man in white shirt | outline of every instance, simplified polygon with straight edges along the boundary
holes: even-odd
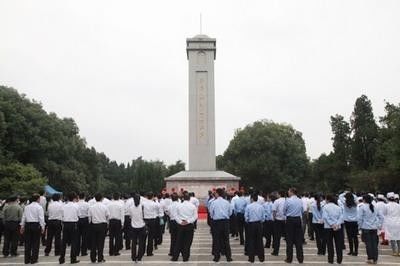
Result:
[[[122,226],[124,223],[125,214],[124,205],[120,200],[119,201],[120,197],[119,193],[114,193],[113,199],[107,206],[110,214],[109,227],[109,256],[119,256],[120,254],[119,252],[122,248]]]
[[[173,193],[171,196],[172,203],[168,206],[168,210],[167,210],[169,217],[169,229],[171,237],[170,244],[169,256],[172,256],[175,248],[177,236],[177,225],[176,221],[177,209],[178,208],[180,203],[179,200],[177,193]]]
[[[198,210],[200,204],[199,200],[195,197],[195,193],[194,192],[190,192],[189,194],[190,196],[190,198],[189,202],[191,202],[196,208],[198,212]],[[197,229],[197,219],[194,223],[194,228]]]
[[[70,244],[71,248],[70,258],[71,260],[70,264],[74,264],[80,262],[77,260],[78,240],[78,232],[77,227],[78,219],[78,205],[76,204],[77,198],[76,193],[72,192],[68,195],[68,202],[62,206],[62,217],[63,227],[62,246],[59,261],[60,265],[61,264],[65,263],[65,256],[67,244]]]
[[[147,244],[146,256],[153,256],[153,252],[154,242],[156,236],[157,228],[157,218],[159,214],[159,209],[157,204],[155,203],[153,198],[154,196],[152,192],[147,193],[147,199],[144,199],[142,204],[143,206],[144,220],[148,229]]]
[[[38,259],[41,233],[44,233],[45,224],[44,217],[44,211],[39,203],[40,195],[38,194],[33,194],[30,201],[31,203],[24,208],[24,212],[20,223],[21,227],[21,234],[24,234],[25,244],[25,249],[24,260],[25,264],[34,264],[38,262]]]
[[[92,263],[96,263],[96,261],[100,263],[105,262],[103,253],[104,249],[104,245],[107,229],[107,225],[110,215],[108,209],[102,202],[103,197],[99,192],[95,196],[96,203],[89,207],[89,224],[91,224],[92,243],[90,253],[90,258]]]
[[[62,221],[62,217],[63,213],[62,210],[63,204],[60,200],[61,196],[60,194],[52,194],[52,200],[49,204],[47,209],[48,211],[48,225],[47,234],[46,247],[44,251],[45,252],[45,256],[49,256],[50,250],[51,252],[53,238],[54,238],[54,242],[55,256],[59,256],[61,251],[61,241]]]
[[[271,255],[276,256],[280,255],[279,254],[280,242],[282,236],[284,236],[285,232],[285,222],[286,218],[284,214],[284,207],[286,199],[285,198],[285,193],[284,191],[280,191],[277,195],[278,198],[274,201],[272,206],[273,220],[274,218],[273,227],[273,250],[271,254]]]
[[[181,253],[184,262],[188,261],[190,256],[190,250],[193,238],[194,232],[194,223],[198,217],[197,208],[193,204],[188,201],[190,201],[190,197],[188,193],[184,191],[183,198],[183,202],[178,206],[175,219],[177,224],[177,239],[176,248],[174,248],[174,252],[171,261],[177,261],[180,253]]]
[[[79,201],[77,202],[78,208],[78,246],[77,254],[82,256],[86,256],[87,254],[88,246],[90,245],[91,241],[89,230],[89,222],[88,215],[89,207],[89,203],[85,201],[85,193],[81,192],[80,194],[79,192]]]
[[[131,240],[130,233],[132,228],[131,223],[130,211],[130,207],[134,204],[133,195],[129,195],[131,196],[126,196],[126,199],[124,203],[124,211],[125,213],[123,230],[125,243],[125,249],[127,250],[131,249]]]

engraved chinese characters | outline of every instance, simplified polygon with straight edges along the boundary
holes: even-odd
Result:
[[[197,144],[204,144],[204,145],[208,144],[208,126],[207,128],[208,120],[208,88],[207,84],[208,82],[207,75],[208,73],[204,71],[197,71],[196,74],[197,98]]]

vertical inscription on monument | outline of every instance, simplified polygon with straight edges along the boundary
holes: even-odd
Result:
[[[208,72],[204,71],[196,71],[196,86],[197,108],[197,144],[205,145],[208,144]]]

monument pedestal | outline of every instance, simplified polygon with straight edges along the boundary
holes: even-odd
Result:
[[[208,191],[218,188],[224,188],[229,192],[232,188],[237,191],[239,188],[239,184],[240,178],[238,177],[223,171],[182,171],[165,179],[166,183],[166,188],[169,193],[174,192],[172,191],[178,192],[184,190],[195,193],[197,198],[204,200],[208,198]]]

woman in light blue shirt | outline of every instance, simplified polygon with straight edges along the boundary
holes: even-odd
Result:
[[[315,238],[317,246],[318,251],[317,255],[325,255],[326,251],[326,242],[325,235],[323,218],[322,217],[323,213],[324,199],[323,195],[319,194],[318,194],[314,196],[315,200],[311,206],[312,214],[312,227],[316,235],[316,238]]]
[[[341,227],[343,217],[341,208],[335,204],[336,200],[333,195],[326,195],[326,204],[323,208],[323,212],[322,217],[324,223],[325,233],[327,243],[328,257],[328,263],[332,264],[334,259],[334,247],[335,247],[337,258],[337,263],[341,264],[343,257],[343,251]]]
[[[378,236],[378,229],[381,229],[383,221],[383,215],[375,209],[372,203],[372,197],[369,195],[363,195],[363,204],[359,207],[358,214],[358,225],[362,232],[362,240],[365,242],[368,259],[367,262],[369,264],[377,264],[378,256],[378,245],[379,241]]]
[[[350,251],[347,255],[357,256],[358,254],[358,248],[359,244],[358,237],[357,211],[358,209],[353,194],[349,192],[344,195],[345,200],[343,206],[342,205],[343,211],[343,218],[348,239]]]

